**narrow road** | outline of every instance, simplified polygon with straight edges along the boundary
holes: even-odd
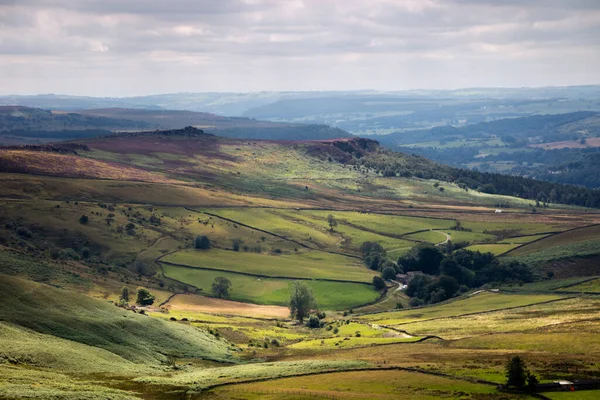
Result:
[[[448,234],[444,232],[438,231],[434,231],[443,234],[446,236],[446,240],[442,242],[436,244],[435,246],[440,246],[446,244],[450,241],[451,241],[451,236]]]

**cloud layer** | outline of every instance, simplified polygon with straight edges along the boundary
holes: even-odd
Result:
[[[0,0],[0,93],[62,93],[113,96],[183,91],[218,91],[382,89],[448,88],[482,86],[532,86],[600,83],[600,3],[596,0],[204,0]]]

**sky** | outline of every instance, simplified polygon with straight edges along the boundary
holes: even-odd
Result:
[[[362,90],[448,89],[470,87],[510,87],[559,86],[600,83],[600,0],[100,0],[0,0],[0,94],[24,94],[55,93],[96,96],[127,96],[181,92],[231,92],[309,90]]]

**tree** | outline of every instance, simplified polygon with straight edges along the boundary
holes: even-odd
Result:
[[[136,303],[141,306],[154,304],[155,296],[150,293],[147,289],[143,288],[138,288],[137,293]]]
[[[229,290],[231,286],[232,285],[230,280],[226,278],[222,277],[217,277],[212,284],[212,291],[213,295],[219,298],[228,297],[229,293]]]
[[[336,219],[335,219],[333,215],[329,214],[327,218],[327,221],[330,227],[330,231],[333,232],[335,227],[337,227],[338,224]]]
[[[418,254],[418,265],[421,271],[427,274],[435,275],[439,273],[439,269],[441,261],[445,258],[443,254],[438,247],[432,246],[424,246],[419,249]]]
[[[513,387],[519,389],[525,388],[527,382],[528,372],[526,368],[524,360],[520,356],[516,356],[510,359],[505,368],[507,380],[507,387]]]
[[[211,246],[210,239],[205,235],[201,235],[203,236],[196,236],[194,243],[195,248],[198,249],[209,249]]]
[[[363,242],[359,248],[359,250],[364,257],[366,257],[373,254],[377,254],[385,256],[386,252],[384,248],[378,243],[374,242],[366,241],[367,242]]]
[[[86,215],[81,215],[79,219],[79,222],[84,225],[86,225],[88,223],[89,219],[90,218]]]
[[[374,286],[376,290],[381,290],[385,288],[386,286],[384,279],[383,279],[379,276],[374,276],[372,281]]]
[[[121,300],[125,302],[129,302],[129,290],[127,286],[124,286],[121,291],[120,297],[120,301]]]
[[[241,246],[243,242],[241,239],[235,238],[233,239],[232,240],[232,247],[233,251],[239,251]]]
[[[312,316],[311,314],[308,320],[307,327],[314,329],[315,328],[319,328],[320,326],[320,320],[318,316],[313,314]]]
[[[393,280],[396,276],[396,271],[393,267],[389,266],[387,267],[385,267],[382,272],[382,278],[386,280]]]
[[[306,285],[306,283],[299,281],[295,281],[293,285],[289,308],[291,316],[302,323],[305,317],[307,316],[311,309],[316,308],[316,303],[311,288]]]

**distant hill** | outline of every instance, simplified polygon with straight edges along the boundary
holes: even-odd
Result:
[[[600,148],[600,114],[588,111],[553,115],[539,115],[528,117],[507,119],[458,127],[446,126],[423,130],[399,132],[377,137],[382,144],[394,150],[411,152],[451,166],[474,169],[486,172],[497,172],[571,184],[582,185],[593,188],[600,187],[600,179],[595,172],[600,168],[594,155]]]
[[[8,145],[21,144],[30,144],[102,136],[118,131],[126,131],[180,129],[186,126],[194,126],[209,132],[218,132],[220,136],[255,139],[288,140],[319,140],[352,136],[345,131],[323,125],[293,124],[258,121],[249,118],[227,117],[207,113],[171,110],[147,110],[116,108],[87,110],[78,112],[52,111],[20,106],[1,106],[0,111],[0,144]]]

